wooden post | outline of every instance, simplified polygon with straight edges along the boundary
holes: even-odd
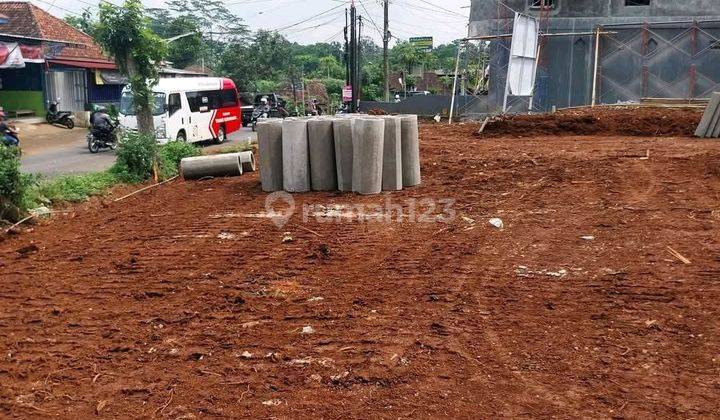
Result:
[[[460,60],[461,50],[463,43],[459,41],[456,59],[456,63],[454,72],[453,87],[451,94],[451,103],[449,115],[449,124],[452,124],[454,110],[456,89],[457,89],[457,80],[459,69],[459,64]]]

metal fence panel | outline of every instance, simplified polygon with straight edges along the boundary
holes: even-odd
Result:
[[[75,112],[84,111],[87,93],[87,78],[85,70],[68,70],[58,71],[52,70],[47,73],[46,82],[47,80],[46,93],[48,100],[60,100],[60,109]]]

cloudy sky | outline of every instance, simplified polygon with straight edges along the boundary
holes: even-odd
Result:
[[[253,29],[265,29],[278,30],[289,39],[303,44],[328,41],[341,41],[344,22],[344,9],[351,1],[335,0],[225,0],[226,6],[240,17]],[[390,0],[390,31],[396,39],[406,39],[413,36],[434,36],[435,44],[444,43],[467,36],[467,17],[469,13],[470,0]],[[383,20],[382,4],[380,0],[356,0],[358,11],[367,21],[364,31],[380,45]],[[38,6],[57,16],[77,13],[88,7],[95,10],[98,0],[31,0]],[[143,0],[147,7],[164,7],[164,0]],[[120,4],[122,0],[111,0],[112,3]]]

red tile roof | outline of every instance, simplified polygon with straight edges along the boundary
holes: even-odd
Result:
[[[8,22],[0,25],[0,35],[5,34],[32,39],[40,39],[48,41],[61,41],[76,44],[74,45],[65,45],[54,58],[72,60],[97,61],[105,63],[113,62],[104,55],[101,49],[90,36],[77,29],[71,25],[28,2],[14,1],[0,2],[0,14],[7,16]]]

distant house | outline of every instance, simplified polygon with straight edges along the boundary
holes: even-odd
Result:
[[[108,57],[90,36],[30,3],[21,1],[0,2],[0,106],[12,115],[20,111],[27,114],[44,115],[49,101],[60,99],[60,109],[76,112],[89,110],[94,105],[119,104],[122,91],[128,80],[120,74],[114,61]],[[212,70],[196,66],[185,69],[174,69],[168,63],[160,69],[160,77],[200,77],[212,75]]]
[[[28,2],[11,1],[0,3],[0,90],[0,105],[9,112],[20,110],[32,111],[37,115],[44,114],[48,100],[60,98],[60,109],[78,111],[86,110],[92,104],[117,102],[124,83],[123,79],[116,76],[117,67],[113,61],[106,56],[90,36]]]

